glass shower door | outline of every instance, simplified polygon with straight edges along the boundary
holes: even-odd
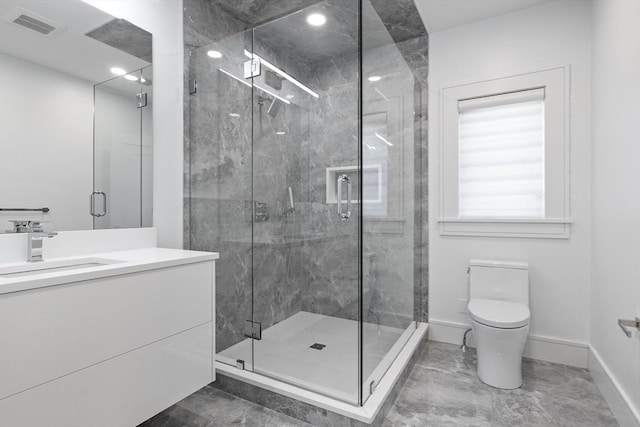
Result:
[[[421,283],[419,269],[421,236],[420,197],[420,135],[421,88],[405,59],[369,0],[362,0],[362,159],[363,181],[362,227],[363,241],[363,329],[362,336],[363,402],[367,399],[416,329],[419,310],[415,296],[420,295]]]
[[[94,191],[90,198],[90,212],[94,219],[94,229],[100,229],[139,227],[151,224],[151,157],[152,153],[151,130],[151,68],[149,67],[107,81],[94,86]]]
[[[253,32],[253,51],[244,54],[260,66],[253,79],[252,195],[253,223],[253,323],[259,337],[253,340],[253,367],[255,372],[351,403],[359,404],[360,264],[359,235],[359,109],[358,1],[329,0],[255,28]],[[312,17],[325,23],[314,27]]]
[[[189,228],[185,234],[189,236],[188,247],[194,250],[220,252],[220,259],[216,267],[216,281],[221,285],[216,287],[216,361],[248,370],[253,370],[253,346],[251,332],[253,298],[252,293],[252,256],[253,252],[252,231],[252,79],[244,77],[244,64],[249,60],[244,53],[252,50],[252,36],[250,30],[224,38],[206,46],[191,51],[189,62],[189,108],[185,111],[189,124],[189,150],[184,154],[189,166],[188,183],[189,202],[188,206]]]

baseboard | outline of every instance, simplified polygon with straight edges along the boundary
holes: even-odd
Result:
[[[589,356],[589,370],[595,382],[621,427],[640,427],[640,407],[634,405],[630,398],[623,392],[615,378],[596,350],[590,347]]]
[[[547,337],[534,335],[529,335],[525,349],[524,356],[529,358],[563,364],[576,367],[584,368],[588,368],[589,348],[587,344]],[[433,319],[429,319],[430,326],[428,336],[429,340],[461,345],[464,331],[471,328],[470,325]],[[468,337],[467,344],[472,347],[474,346],[473,335],[471,332]]]

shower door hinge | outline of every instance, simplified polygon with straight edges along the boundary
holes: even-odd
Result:
[[[147,106],[147,93],[145,92],[143,92],[136,95],[137,103],[137,108],[142,108]]]
[[[375,389],[377,384],[376,385],[375,380],[374,380],[370,382],[369,387],[369,394],[372,395]]]
[[[237,359],[236,362],[236,368],[243,370],[245,369],[245,364],[244,360],[240,359]]]
[[[247,79],[261,75],[261,65],[259,60],[254,58],[254,59],[249,60],[244,63],[244,78]]]
[[[261,340],[261,323],[257,322],[253,322],[250,320],[245,320],[244,336],[250,338],[257,340]]]
[[[193,95],[197,93],[197,80],[195,79],[190,79],[188,82],[188,90],[190,95]]]

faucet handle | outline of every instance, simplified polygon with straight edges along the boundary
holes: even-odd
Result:
[[[8,221],[13,223],[13,229],[11,230],[5,230],[9,233],[25,233],[29,232],[30,225],[29,224],[30,220],[10,220]]]
[[[29,221],[29,224],[30,232],[35,233],[40,233],[44,232],[44,229],[42,223],[39,221]]]

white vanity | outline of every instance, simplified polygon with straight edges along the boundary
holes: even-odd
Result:
[[[68,244],[90,238],[82,248],[92,248],[74,256],[48,256],[45,244],[45,261],[38,263],[14,262],[0,264],[0,425],[13,427],[54,426],[135,426],[214,380],[215,288],[215,262],[219,254],[150,247],[154,237],[141,244],[122,244],[127,250],[112,250],[125,233],[117,230],[62,233],[51,241],[51,253],[67,254],[73,251]],[[110,248],[107,252],[96,252],[99,247]],[[5,236],[5,253],[7,240],[16,236]],[[142,229],[132,233],[150,233]],[[52,243],[59,238],[57,249]]]

